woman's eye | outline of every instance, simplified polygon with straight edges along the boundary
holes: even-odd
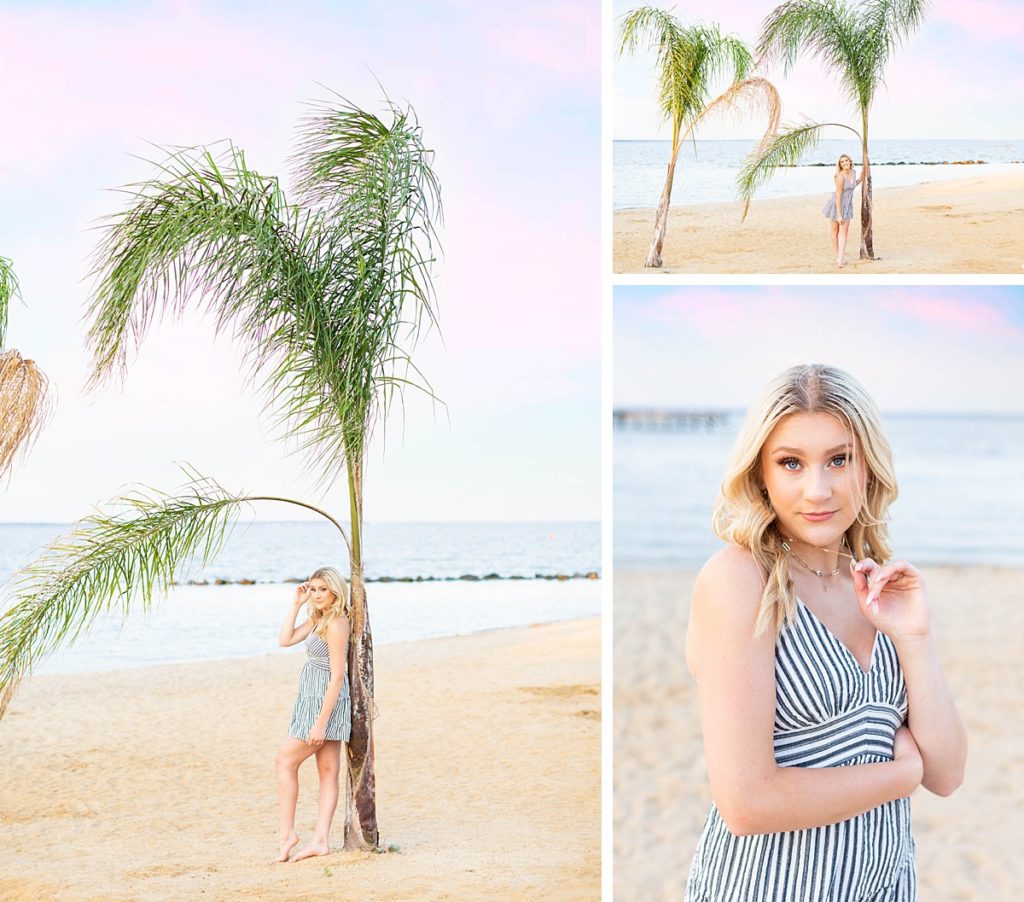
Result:
[[[799,461],[794,458],[785,458],[778,462],[783,468],[791,471],[799,468]]]
[[[833,466],[838,467],[842,467],[846,465],[847,461],[847,456],[844,454],[834,456],[831,461]]]

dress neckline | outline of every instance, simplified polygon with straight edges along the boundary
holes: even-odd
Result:
[[[876,653],[879,642],[880,631],[876,629],[869,659],[868,667],[866,671],[858,659],[846,644],[841,641],[833,632],[798,596],[796,601],[822,629],[831,639],[848,657],[862,675],[867,676],[871,674],[874,669]]]

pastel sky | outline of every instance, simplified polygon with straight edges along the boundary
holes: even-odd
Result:
[[[260,171],[286,175],[292,130],[307,100],[325,97],[321,83],[366,108],[381,109],[382,86],[395,101],[413,104],[435,158],[445,206],[444,255],[435,278],[444,337],[429,336],[413,357],[448,406],[446,412],[411,394],[387,426],[386,449],[378,439],[369,453],[365,510],[368,521],[597,519],[599,515],[600,321],[599,255],[600,19],[597,2],[526,0],[511,17],[504,7],[459,0],[370,4],[168,1],[145,4],[6,4],[0,15],[0,69],[5,125],[0,151],[0,254],[13,259],[26,302],[13,308],[7,342],[38,362],[58,389],[57,414],[0,492],[1,521],[68,521],[134,482],[171,489],[181,481],[174,462],[187,462],[230,487],[321,501],[344,514],[341,482],[320,493],[298,457],[287,455],[241,375],[240,353],[197,314],[156,327],[129,368],[126,385],[83,395],[88,261],[98,235],[89,228],[121,203],[110,189],[146,176],[162,153],[150,144],[194,145],[231,137]],[[259,511],[263,519],[288,518],[286,507]]]
[[[614,403],[616,407],[661,407],[685,409],[744,409],[768,380],[788,367],[803,363],[827,363],[846,369],[865,385],[883,411],[1024,414],[1024,287],[961,286],[945,287],[687,287],[667,288],[617,287],[614,298]]]
[[[1024,7],[1019,0],[931,0],[925,22],[896,54],[886,70],[886,85],[872,110],[871,131],[874,138],[897,139],[930,138],[1023,139],[1024,135],[1024,68],[1020,63],[1024,32]],[[617,59],[613,68],[614,98],[613,135],[619,139],[670,138],[655,104],[654,56],[645,52],[633,58]],[[787,76],[778,65],[765,72],[783,95],[783,121],[798,121],[805,116],[820,121],[855,122],[853,111],[832,79],[817,61],[804,56]],[[672,4],[655,1],[652,5],[671,10],[685,24],[712,23],[755,46],[763,19],[778,4],[778,0],[718,0],[711,6],[695,3]],[[703,126],[699,138],[749,138],[762,134],[764,126],[758,119],[734,120],[723,118]],[[616,28],[619,17],[642,3],[613,0]]]

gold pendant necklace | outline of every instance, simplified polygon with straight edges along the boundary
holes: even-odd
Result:
[[[790,542],[795,540],[784,539],[782,542],[783,549],[807,569],[814,574],[821,580],[823,590],[827,592],[831,589],[826,581],[839,574],[840,570],[839,558],[837,556],[837,565],[831,572],[826,572],[812,566],[793,551]],[[835,552],[837,555],[849,557],[854,560],[854,555],[841,551],[842,547],[846,545],[846,540],[844,535],[841,544],[840,549]],[[829,549],[818,549],[827,551]]]

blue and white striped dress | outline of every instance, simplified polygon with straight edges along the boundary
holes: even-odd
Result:
[[[298,694],[293,710],[288,736],[305,741],[320,714],[330,678],[329,650],[325,639],[311,632],[305,641],[308,658],[300,674]],[[326,740],[349,741],[351,728],[351,700],[348,676],[346,672],[342,690],[331,714],[326,731]]]
[[[917,898],[913,840],[911,835],[909,798],[894,800],[840,823],[794,831],[734,837],[713,804],[691,866],[686,897],[689,902],[913,902]],[[894,646],[887,636],[878,632],[866,674],[850,651],[802,603],[798,601],[796,621],[781,631],[775,653],[776,701],[773,748],[779,766],[836,767],[892,760],[894,735],[906,718],[908,707],[905,683]]]

